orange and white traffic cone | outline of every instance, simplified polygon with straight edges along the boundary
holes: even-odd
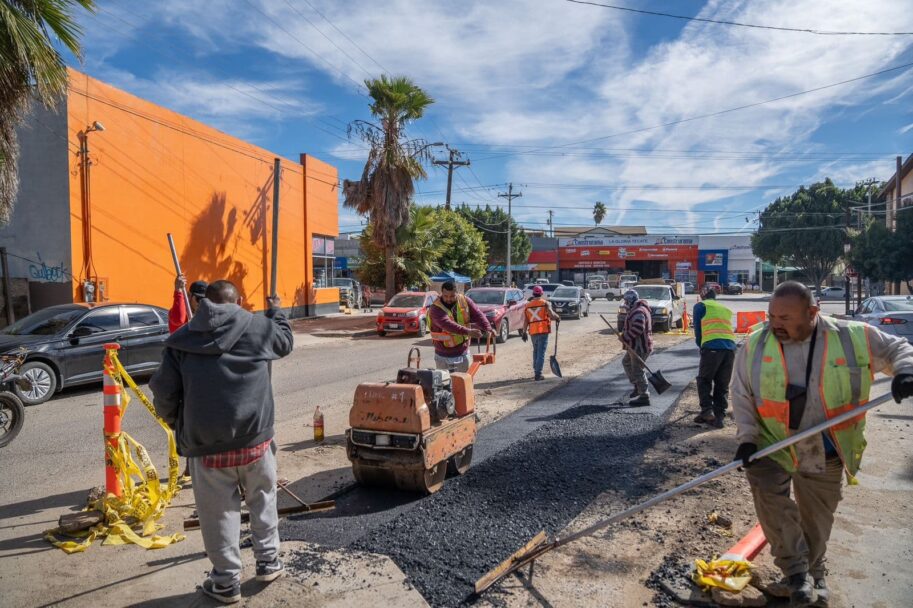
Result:
[[[111,457],[111,453],[118,451],[121,435],[121,387],[117,384],[112,376],[114,368],[114,358],[112,354],[120,348],[120,344],[112,343],[104,344],[106,352],[103,365],[103,396],[104,418],[105,458],[105,470],[106,492],[120,498],[123,494],[123,487],[117,470]]]

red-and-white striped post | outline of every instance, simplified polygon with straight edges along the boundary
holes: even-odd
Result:
[[[117,470],[111,458],[109,449],[118,451],[121,432],[121,398],[120,387],[114,380],[110,372],[114,369],[114,360],[112,354],[119,350],[120,345],[115,343],[110,343],[103,345],[106,351],[103,368],[104,439],[106,444],[105,455],[105,466],[106,492],[122,498],[123,490]]]
[[[718,559],[725,560],[752,561],[763,549],[767,545],[767,541],[760,524],[757,524],[741,539],[723,555]]]

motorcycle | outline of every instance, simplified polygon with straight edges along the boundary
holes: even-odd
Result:
[[[26,388],[30,384],[28,380],[19,375],[19,371],[26,358],[26,351],[24,348],[13,354],[0,355],[0,448],[5,447],[18,435],[24,423],[25,412],[23,403],[13,390],[13,383],[26,384]]]

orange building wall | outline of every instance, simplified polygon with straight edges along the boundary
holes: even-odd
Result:
[[[170,307],[174,273],[166,233],[173,233],[182,268],[190,281],[226,278],[238,284],[246,308],[263,310],[269,287],[274,154],[72,70],[67,105],[70,146],[78,150],[80,131],[95,120],[103,123],[105,131],[89,133],[93,275],[108,279],[108,300],[144,302]],[[311,287],[310,231],[334,236],[338,234],[336,170],[329,164],[307,157],[322,182],[306,178],[303,165],[281,158],[278,293],[285,308],[315,304]],[[74,277],[83,278],[83,209],[80,171],[72,171],[70,203]],[[74,299],[83,299],[79,282],[74,280]]]

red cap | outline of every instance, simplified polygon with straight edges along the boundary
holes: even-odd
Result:
[[[541,286],[537,285],[532,288],[532,294],[535,296],[541,296],[543,293],[543,289]]]

